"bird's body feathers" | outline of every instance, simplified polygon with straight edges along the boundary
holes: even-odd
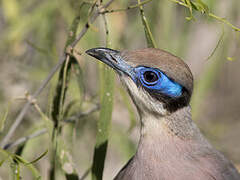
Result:
[[[189,128],[186,132],[176,131],[176,127],[173,127],[176,122],[173,122],[172,119],[179,121],[181,119],[176,119],[176,116],[181,117],[178,113],[189,114],[190,108],[183,108],[181,113],[176,111],[175,118],[172,117],[163,121],[161,118],[157,119],[154,116],[149,119],[145,119],[145,127],[143,127],[141,136],[137,152],[133,157],[114,179],[115,180],[239,180],[240,177],[237,171],[231,163],[224,156],[214,149],[200,133],[198,129],[192,121],[190,116],[186,117],[183,124],[179,124],[176,126],[184,126],[181,128]],[[157,121],[161,121],[164,123],[154,122],[149,122],[154,120]]]

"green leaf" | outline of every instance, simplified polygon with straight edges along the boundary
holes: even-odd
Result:
[[[28,163],[26,163],[28,164],[26,165],[35,163],[45,156],[48,152],[48,150],[46,150],[46,151],[42,153],[39,157],[32,161]]]
[[[207,13],[208,15],[209,10],[208,6],[204,3],[203,4],[202,0],[197,0],[195,1],[197,2],[191,3],[196,5],[198,10],[203,14],[203,13]]]
[[[18,162],[15,164],[19,164],[19,163],[26,167],[31,171],[33,176],[34,176],[35,179],[41,179],[41,177],[39,171],[31,164],[33,163],[30,163],[26,160],[20,156],[16,155],[13,155],[13,161],[14,161]]]
[[[8,153],[8,151],[4,150],[1,148],[0,149],[0,166],[2,166],[2,165],[5,161],[11,157],[11,155],[12,154]]]
[[[73,173],[74,174],[65,174],[66,179],[69,180],[79,180],[79,179],[78,175]]]
[[[0,167],[1,167],[3,163],[4,163],[6,159],[4,159],[0,161]]]
[[[84,74],[83,75],[83,71],[82,69],[78,63],[74,63],[73,66],[75,71],[74,72],[76,73],[74,73],[76,77],[76,79],[78,86],[80,94],[80,99],[81,101],[84,97],[82,96],[84,96],[85,88],[83,76]]]
[[[113,106],[113,100],[114,78],[114,72],[110,68],[105,65],[101,64],[99,64],[100,76],[100,81],[101,85],[100,90],[100,104],[101,108],[100,113],[100,117],[98,121],[97,130],[97,134],[95,147],[93,160],[92,171],[92,179],[94,180],[98,180],[102,179],[103,172],[108,142],[108,138],[111,125],[112,112]]]

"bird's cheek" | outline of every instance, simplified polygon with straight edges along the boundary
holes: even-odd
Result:
[[[120,78],[124,86],[127,88],[128,92],[133,100],[136,102],[141,101],[139,100],[143,98],[139,97],[141,96],[140,90],[136,83],[132,80],[132,78],[126,75],[125,76],[121,76]]]
[[[132,91],[135,95],[136,93],[137,95],[138,89],[135,82],[132,80],[132,78],[126,75],[122,75],[120,78],[124,86],[132,93]]]

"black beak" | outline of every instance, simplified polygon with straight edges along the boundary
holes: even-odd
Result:
[[[119,51],[114,50],[106,48],[92,48],[94,49],[90,49],[86,51],[87,54],[101,61],[114,69],[115,69],[114,63],[116,63],[115,56],[117,56],[118,53],[119,55]]]
[[[134,68],[127,64],[123,59],[121,56],[119,51],[107,48],[94,48],[86,51],[87,54],[93,57],[94,57],[99,60],[106,64],[115,70],[121,75],[123,73],[127,74],[128,75],[133,78],[135,75]]]

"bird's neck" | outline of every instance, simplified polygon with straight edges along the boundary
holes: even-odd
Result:
[[[191,107],[185,107],[171,114],[172,115],[161,117],[163,116],[150,115],[146,116],[146,115],[141,116],[141,135],[137,152],[137,156],[147,157],[146,152],[149,153],[149,156],[153,157],[152,154],[156,154],[156,157],[160,156],[164,157],[163,153],[171,149],[174,151],[180,150],[178,152],[174,152],[175,154],[180,153],[187,147],[188,142],[193,142],[200,143],[205,140],[197,127],[194,123],[191,118]]]
[[[154,137],[159,137],[160,135],[167,134],[170,136],[175,136],[181,139],[188,139],[195,138],[196,133],[200,133],[197,127],[193,121],[192,120],[191,114],[191,110],[190,106],[188,106],[175,111],[175,112],[165,116],[163,116],[155,114],[144,114],[140,115],[141,123],[141,134],[142,138],[149,136],[154,135]]]

